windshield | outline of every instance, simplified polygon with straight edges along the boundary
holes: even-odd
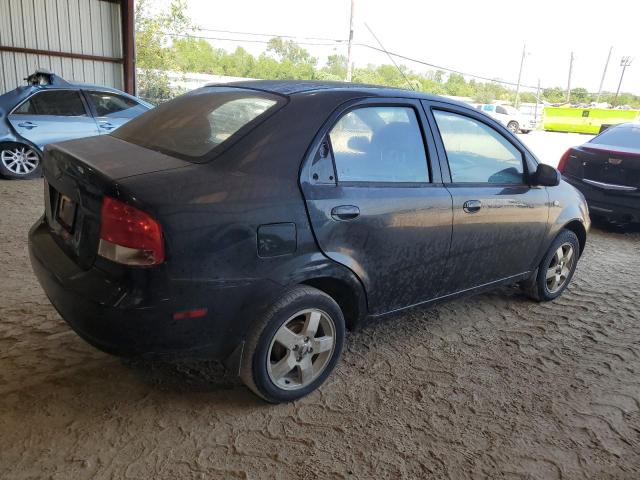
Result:
[[[616,127],[608,129],[590,141],[590,143],[636,149],[640,149],[640,125],[627,125],[620,127]]]
[[[257,124],[260,118],[283,101],[279,96],[246,89],[223,87],[206,87],[161,105],[129,122],[114,132],[113,136],[123,140],[194,162],[206,161],[210,158],[209,154],[236,135],[240,137]]]

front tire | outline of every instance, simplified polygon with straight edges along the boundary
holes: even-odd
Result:
[[[41,158],[39,153],[33,148],[23,144],[13,143],[0,144],[0,175],[5,178],[14,179],[28,179],[41,177],[42,173]]]
[[[550,301],[560,296],[568,286],[574,274],[579,257],[580,247],[578,239],[575,233],[569,230],[563,229],[558,235],[550,247],[533,276],[522,284],[523,290],[533,299],[539,302]]]
[[[289,402],[300,398],[314,391],[328,378],[340,357],[345,337],[345,324],[343,314],[340,308],[332,298],[319,290],[308,286],[299,286],[290,290],[268,310],[266,314],[252,327],[245,344],[240,375],[245,384],[256,394],[271,403]]]
[[[507,129],[511,131],[511,132],[515,134],[518,133],[519,129],[519,125],[518,122],[514,121],[512,121],[507,124]]]

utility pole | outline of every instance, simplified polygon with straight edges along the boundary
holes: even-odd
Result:
[[[519,106],[519,95],[521,79],[524,61],[526,54],[526,43],[523,47],[521,60],[518,78],[516,92],[514,105],[517,110]]]
[[[569,102],[570,100],[570,92],[571,82],[572,70],[574,58],[574,54],[575,53],[571,52],[569,70],[568,78],[567,91],[567,96],[566,101]]]
[[[624,75],[626,68],[630,66],[633,60],[633,58],[628,56],[623,56],[625,57],[622,57],[620,65],[622,66],[622,70],[619,83],[614,100],[613,104],[614,108],[617,104],[617,101],[621,86]]]
[[[540,79],[538,79],[537,86],[536,97],[536,101],[534,109],[534,119],[537,126],[538,118],[538,105],[540,101]]]
[[[349,35],[348,45],[347,62],[347,66],[346,81],[351,83],[352,79],[352,46],[354,30],[354,18],[355,0],[351,0],[350,26]]]
[[[596,100],[596,103],[599,103],[606,74],[608,66],[611,56],[613,47],[610,47],[610,48],[604,68],[599,88]]]

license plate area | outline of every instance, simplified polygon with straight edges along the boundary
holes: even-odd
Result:
[[[62,194],[58,194],[58,198],[55,215],[56,219],[61,226],[69,232],[73,231],[76,216],[77,204],[72,199],[67,196]]]

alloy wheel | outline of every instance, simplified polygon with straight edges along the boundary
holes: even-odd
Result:
[[[555,252],[547,269],[546,278],[546,285],[549,293],[554,294],[564,287],[573,269],[575,257],[574,247],[569,243],[564,243]]]
[[[333,319],[326,313],[318,309],[307,309],[299,312],[289,318],[277,331],[270,345],[267,356],[267,370],[270,380],[278,387],[285,390],[297,390],[307,386],[317,379],[329,363],[333,355],[336,339],[336,329]]]
[[[36,170],[40,162],[38,154],[31,148],[23,146],[14,147],[3,149],[0,153],[0,160],[5,168],[13,174],[25,176]]]

